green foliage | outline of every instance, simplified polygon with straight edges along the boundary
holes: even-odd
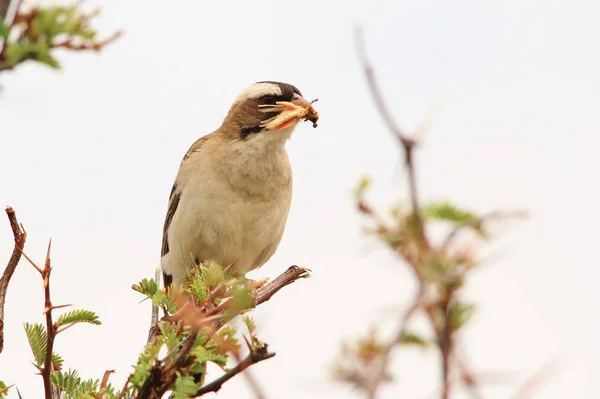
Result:
[[[440,220],[450,222],[454,224],[463,224],[472,223],[479,218],[471,212],[445,201],[446,202],[431,202],[422,209],[422,213],[425,218],[431,220]]]
[[[470,319],[473,314],[475,310],[475,304],[470,304],[455,302],[448,307],[447,321],[450,325],[451,331],[455,331],[459,329]]]
[[[0,381],[0,399],[5,399],[7,396],[10,386],[8,386],[2,381]]]
[[[31,323],[25,323],[25,328],[27,337],[34,356],[36,367],[41,368],[44,364],[47,345],[47,333],[45,327],[39,323],[29,324]],[[62,366],[63,360],[59,355],[53,353],[52,358],[53,368],[56,370],[60,370]]]
[[[100,325],[101,323],[97,316],[94,312],[86,310],[81,309],[71,311],[64,314],[59,317],[56,323],[59,326],[65,326],[70,324],[83,323],[88,323],[96,325]]]
[[[196,383],[193,377],[188,375],[182,375],[179,373],[177,373],[177,377],[175,381],[173,395],[172,397],[175,399],[186,399],[196,397],[194,395],[197,391],[203,385],[200,383]]]
[[[100,394],[104,394],[104,398],[110,398],[115,396],[115,389],[109,384],[105,387],[101,389],[101,381],[97,379],[82,380],[79,376],[77,371],[69,369],[67,372],[57,371],[52,373],[51,376],[52,383],[56,385],[61,391],[61,398],[68,399],[77,399],[86,398],[93,399],[97,398]]]
[[[19,10],[12,25],[8,26],[0,21],[0,35],[4,42],[4,48],[0,55],[0,70],[10,69],[18,64],[29,60],[38,62],[55,69],[59,68],[60,64],[53,54],[53,50],[57,48],[63,48],[71,50],[97,50],[110,41],[114,40],[115,36],[108,41],[100,42],[96,41],[97,32],[90,27],[90,21],[94,15],[84,13],[81,8],[81,4],[78,2],[68,6],[58,5],[43,6],[39,5],[29,11],[23,11]]]
[[[427,348],[431,342],[425,338],[415,333],[407,331],[404,331],[399,339],[399,343],[407,345],[415,345],[423,348]]]
[[[134,396],[149,380],[154,380],[165,389],[173,390],[173,398],[191,398],[202,386],[199,377],[206,370],[206,363],[211,362],[226,370],[229,354],[240,350],[237,328],[224,324],[254,306],[254,297],[248,280],[243,277],[234,276],[219,265],[213,262],[205,262],[192,268],[183,287],[173,287],[167,291],[161,290],[153,279],[145,279],[131,288],[149,298],[159,305],[172,304],[170,320],[161,320],[158,325],[159,333],[153,341],[146,344],[135,365],[126,392]],[[253,320],[248,316],[244,316],[243,323],[249,330],[254,342],[256,328]],[[189,341],[191,333],[195,333],[195,339],[191,346]],[[184,346],[190,347],[189,352],[181,354]]]
[[[166,295],[159,287],[157,283],[154,279],[148,279],[144,278],[139,284],[132,285],[132,289],[144,295],[152,300],[155,306],[165,309],[170,313],[174,313],[177,308],[171,297]]]

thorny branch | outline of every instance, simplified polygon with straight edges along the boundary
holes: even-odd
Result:
[[[409,179],[409,189],[414,220],[416,229],[420,234],[421,243],[425,249],[429,249],[429,244],[424,232],[423,220],[420,211],[414,159],[414,149],[418,143],[410,137],[397,125],[377,83],[374,69],[367,55],[363,31],[359,26],[355,30],[355,37],[357,53],[366,77],[369,89],[377,109],[384,120],[387,126],[390,131],[398,141],[404,153],[406,166]]]
[[[50,252],[51,254],[51,241],[49,241],[45,260],[44,267],[40,268],[33,260],[24,253],[22,254],[40,274],[43,280],[44,294],[45,302],[44,311],[46,323],[47,339],[46,350],[44,364],[40,371],[43,379],[45,396],[46,399],[56,399],[60,396],[57,388],[51,383],[51,375],[53,371],[53,365],[52,358],[54,341],[57,333],[57,326],[53,323],[52,310],[63,306],[53,306],[51,301],[50,290],[50,275],[52,270]]]
[[[413,315],[420,311],[424,311],[432,328],[436,335],[438,347],[442,357],[442,372],[443,376],[442,399],[450,398],[453,343],[453,336],[448,312],[452,304],[454,295],[458,287],[451,284],[445,285],[437,300],[431,303],[424,303],[422,294],[425,290],[428,283],[425,279],[421,270],[421,264],[435,258],[435,252],[431,247],[427,237],[421,212],[417,186],[414,156],[414,150],[418,143],[410,137],[397,125],[377,83],[374,69],[367,55],[364,37],[362,29],[356,27],[355,36],[357,53],[367,81],[369,90],[375,103],[376,107],[388,128],[400,145],[403,151],[408,175],[408,182],[412,211],[412,223],[417,241],[417,248],[397,251],[415,273],[420,285],[420,293],[403,317],[395,340],[390,343],[383,351],[380,368],[375,377],[367,387],[368,398],[374,399],[379,386],[384,380],[391,353],[400,342],[409,322]],[[365,203],[358,203],[362,211],[370,215],[372,211]],[[477,384],[471,374],[469,380],[471,389],[475,392]],[[447,237],[448,245],[457,233],[458,229]],[[436,315],[441,310],[445,315],[442,321]],[[461,367],[463,371],[468,369]]]
[[[18,221],[14,210],[10,207],[6,207],[5,211],[8,217],[13,234],[15,243],[13,251],[8,263],[0,280],[0,354],[3,350],[4,342],[4,328],[5,322],[4,309],[7,291],[10,280],[15,271],[21,257],[24,247],[27,235],[22,225]]]
[[[180,348],[174,364],[168,367],[161,363],[155,366],[135,397],[141,399],[160,397],[167,391],[174,381],[176,376],[175,372],[181,368],[188,366],[189,358],[188,356],[200,328],[206,328],[210,330],[208,335],[211,336],[219,330],[232,316],[224,316],[230,302],[226,301],[211,309],[201,309],[188,300],[181,298],[180,308],[176,313],[163,319],[175,322],[182,320],[192,328],[192,333],[185,339]],[[269,300],[284,287],[289,285],[300,279],[310,277],[309,269],[293,265],[276,278],[254,292],[254,307],[259,305]],[[201,388],[196,395],[198,396],[211,392],[217,392],[225,382],[247,369],[251,365],[275,356],[275,353],[268,352],[266,343],[254,347],[250,344],[250,356],[240,361],[238,365],[221,377]],[[223,285],[221,284],[210,293],[205,303],[212,303],[212,299],[223,294]],[[149,335],[149,342],[154,342],[160,333],[157,323],[152,325]],[[251,385],[258,399],[264,397],[259,388],[253,381]],[[204,372],[195,376],[196,380],[201,381]]]

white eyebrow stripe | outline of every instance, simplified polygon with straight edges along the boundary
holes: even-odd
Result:
[[[257,83],[245,89],[239,94],[235,100],[237,102],[252,98],[258,98],[262,96],[267,95],[281,96],[282,92],[279,86],[275,84],[269,83]]]

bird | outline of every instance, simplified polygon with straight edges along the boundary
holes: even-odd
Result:
[[[319,115],[293,84],[273,81],[262,81],[250,85],[238,94],[218,129],[196,140],[185,154],[181,162],[170,193],[163,229],[161,256],[161,266],[165,288],[183,285],[190,269],[209,259],[222,265],[233,265],[233,271],[244,274],[265,264],[275,252],[282,238],[289,212],[292,198],[292,171],[285,145],[300,120],[311,121],[316,128]]]

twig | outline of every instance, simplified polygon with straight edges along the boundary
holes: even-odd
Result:
[[[295,265],[291,266],[284,272],[272,281],[263,287],[258,289],[255,297],[257,306],[267,301],[280,290],[286,286],[300,279],[310,277],[310,270],[306,268]]]
[[[409,179],[409,189],[415,226],[421,242],[425,249],[429,249],[429,244],[426,236],[424,232],[424,226],[420,210],[416,180],[414,157],[414,149],[418,142],[406,135],[395,122],[391,112],[384,99],[376,79],[374,69],[367,55],[363,31],[360,27],[355,27],[355,33],[356,47],[358,56],[363,68],[371,94],[375,103],[376,107],[390,131],[398,141],[402,148],[405,156],[405,162]]]
[[[50,399],[55,397],[55,390],[53,390],[51,379],[51,374],[53,370],[52,357],[54,340],[56,335],[56,329],[53,322],[52,315],[52,304],[50,294],[50,276],[52,268],[50,255],[51,249],[51,239],[48,245],[45,263],[43,271],[43,280],[45,296],[45,312],[47,335],[47,341],[45,359],[42,375],[44,381],[45,399]]]
[[[3,350],[4,342],[4,308],[9,281],[14,273],[21,257],[24,247],[27,235],[22,225],[18,221],[14,209],[7,206],[5,210],[13,233],[15,243],[13,251],[8,263],[0,280],[0,354]]]
[[[246,370],[243,374],[253,392],[256,399],[266,399],[266,395],[260,385],[254,377],[250,370]],[[255,349],[245,336],[243,336],[245,342],[251,354],[255,351]],[[242,359],[238,350],[232,354],[238,363],[238,364],[242,362]],[[264,348],[266,352],[266,344],[262,344],[261,349]],[[255,337],[251,336],[251,340],[255,343]]]
[[[151,320],[151,324],[150,328],[147,342],[153,342],[156,338],[158,331],[159,308],[152,301]],[[157,268],[155,271],[155,280],[158,287],[160,287],[161,273],[161,269]]]
[[[101,391],[106,388],[108,386],[108,382],[111,374],[115,372],[115,370],[106,370],[104,374],[101,382],[100,389],[101,392],[98,398],[99,399],[103,399],[104,395],[104,392]]]
[[[218,392],[226,382],[252,365],[275,356],[275,353],[271,353],[267,351],[267,346],[265,345],[260,348],[250,351],[252,352],[235,367],[219,378],[204,386],[196,392],[195,396],[201,396],[211,392]]]

